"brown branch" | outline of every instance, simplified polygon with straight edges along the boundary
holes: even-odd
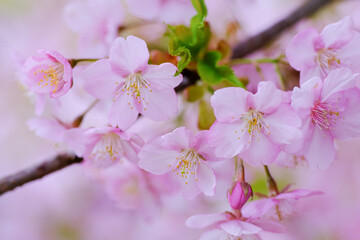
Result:
[[[0,195],[1,195],[7,192],[34,180],[39,179],[51,173],[59,170],[75,163],[79,163],[83,161],[83,159],[69,154],[60,154],[49,160],[32,167],[26,169],[9,176],[0,179]]]
[[[250,37],[244,41],[238,44],[234,49],[232,58],[242,58],[249,54],[254,52],[262,48],[269,43],[275,39],[285,30],[289,28],[302,19],[311,15],[328,4],[335,1],[333,0],[308,0],[308,1],[291,13],[286,17],[275,24],[269,28],[261,32],[254,36]]]
[[[283,31],[291,26],[301,19],[314,13],[321,8],[334,0],[310,0],[291,14],[268,29],[256,35],[237,45],[234,49],[233,54],[233,58],[240,58],[245,56],[260,49],[273,40]],[[12,175],[0,179],[0,195],[1,195],[16,188],[34,180],[39,179],[46,175],[66,167],[73,164],[82,162],[84,159],[68,154],[61,154],[50,160],[33,167],[26,169]],[[199,78],[197,72],[188,70],[183,71],[184,80],[176,89],[177,93],[183,90],[187,87],[194,84]]]

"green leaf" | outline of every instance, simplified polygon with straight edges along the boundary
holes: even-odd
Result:
[[[199,111],[198,126],[200,130],[208,130],[214,122],[216,120],[213,109],[208,101],[201,99],[199,103]]]
[[[198,61],[197,69],[200,76],[202,80],[210,84],[217,84],[225,80],[232,84],[233,85],[239,87],[244,87],[243,83],[237,78],[233,71],[230,67],[225,65],[220,65],[219,67],[218,63],[221,59],[222,58],[222,54],[220,52],[216,51],[212,51],[207,53],[206,54],[204,58],[204,59]]]
[[[196,60],[203,55],[207,47],[208,43],[210,39],[211,33],[209,25],[204,23],[207,13],[206,4],[205,6],[204,0],[192,0],[192,4],[197,12],[197,14],[191,18],[190,27],[182,25],[173,26],[168,25],[168,30],[166,34],[169,38],[169,42],[168,46],[169,54],[173,56],[180,56],[181,58],[178,64],[179,73],[192,61]]]

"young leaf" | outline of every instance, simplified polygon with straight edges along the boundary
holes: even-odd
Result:
[[[217,84],[225,80],[232,84],[232,85],[240,87],[244,87],[243,83],[237,78],[233,71],[230,67],[225,65],[220,65],[219,67],[218,63],[221,59],[222,56],[220,52],[216,51],[212,51],[207,53],[206,54],[204,58],[204,59],[198,61],[197,69],[200,76],[202,80],[210,84]]]

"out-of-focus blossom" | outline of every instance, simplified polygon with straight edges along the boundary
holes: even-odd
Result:
[[[154,174],[161,175],[168,173],[172,173],[177,176],[182,187],[182,193],[185,198],[193,198],[201,192],[208,196],[213,196],[216,182],[214,172],[207,162],[212,161],[224,160],[216,157],[213,153],[213,148],[208,144],[207,137],[208,131],[203,131],[198,133],[194,136],[191,132],[182,127],[172,132],[156,138],[144,145],[143,149],[140,151],[139,156],[140,160],[139,165],[141,168]]]
[[[209,229],[204,232],[200,238],[200,240],[208,240],[215,239],[224,240],[229,239],[234,240],[238,239],[255,240],[260,240],[261,238],[258,234],[264,231],[278,233],[284,232],[284,227],[278,223],[257,219],[248,219],[240,217],[236,217],[233,213],[227,212],[216,214],[204,214],[196,215],[191,217],[186,221],[186,225],[191,228],[202,229]]]
[[[226,88],[217,90],[210,100],[217,120],[210,129],[211,134],[211,143],[215,148],[215,155],[223,157],[233,157],[239,154],[245,161],[252,165],[257,166],[261,164],[271,164],[276,158],[281,149],[282,145],[291,143],[302,136],[299,129],[301,122],[295,111],[290,106],[288,96],[280,90],[278,90],[272,82],[261,82],[258,87],[258,92],[253,94],[241,88]]]
[[[151,0],[153,1],[145,0],[127,0],[129,10],[133,15],[145,20],[151,21],[152,20],[163,22],[167,24],[177,25],[180,24],[189,25],[191,17],[196,14],[195,10],[192,5],[191,1],[187,0]]]
[[[296,35],[286,50],[286,54],[292,67],[299,71],[301,76],[300,80],[302,84],[314,76],[318,76],[324,79],[332,70],[343,67],[347,67],[356,72],[360,72],[360,45],[358,44],[360,40],[360,33],[354,30],[353,22],[350,17],[346,17],[338,22],[329,25],[319,34],[314,28],[307,29]]]
[[[332,71],[323,81],[318,77],[314,77],[308,81],[302,84],[300,88],[294,88],[291,100],[291,105],[296,109],[303,120],[302,128],[303,136],[299,143],[295,143],[300,147],[299,153],[303,153],[309,164],[310,169],[318,169],[326,170],[335,157],[335,152],[334,139],[341,139],[339,140],[350,139],[359,136],[360,132],[360,91],[356,87],[356,82],[359,78],[359,74],[354,74],[347,68],[343,68]]]
[[[263,217],[267,219],[276,220],[280,221],[286,218],[290,217],[293,212],[296,201],[299,199],[315,195],[321,194],[323,192],[316,191],[312,191],[303,189],[299,189],[291,191],[287,191],[290,186],[288,186],[281,191],[278,195],[271,197],[257,200],[250,202],[244,206],[241,210],[242,216],[249,218],[258,218]]]
[[[53,98],[57,98],[62,96],[69,91],[72,85],[72,69],[70,64],[66,58],[59,53],[55,51],[51,51],[41,50],[39,52],[40,56],[33,56],[29,58],[25,61],[23,66],[22,71],[25,75],[21,75],[24,84],[28,87],[30,91],[35,93],[37,96],[37,103],[36,110],[37,114],[42,114],[46,101],[47,97]]]
[[[78,45],[82,56],[91,57],[105,57],[112,43],[117,36],[119,27],[122,25],[125,17],[125,13],[120,0],[108,0],[104,1],[100,0],[89,0],[85,2],[72,2],[67,5],[64,10],[64,15],[65,21],[70,29],[79,34],[79,43]]]
[[[83,131],[68,131],[65,133],[64,140],[74,150],[78,156],[84,156],[85,161],[97,167],[108,167],[125,159],[136,163],[138,160],[137,154],[144,143],[141,138],[134,134],[129,134],[124,132],[117,128],[109,127],[103,127],[101,128],[94,128]]]
[[[128,128],[136,119],[139,113],[153,120],[167,120],[177,112],[177,98],[174,89],[182,80],[182,75],[174,76],[177,70],[176,66],[170,63],[164,63],[160,65],[148,65],[149,53],[146,44],[143,40],[133,36],[128,36],[126,39],[122,38],[117,38],[113,44],[110,51],[110,59],[99,60],[91,65],[85,70],[84,75],[85,81],[84,86],[85,90],[95,97],[102,99],[113,99],[113,106],[109,115],[109,123],[113,126],[117,126],[123,129]]]

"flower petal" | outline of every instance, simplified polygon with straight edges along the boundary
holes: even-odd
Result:
[[[335,157],[335,151],[334,142],[333,138],[328,131],[321,131],[318,127],[314,127],[313,133],[308,143],[306,150],[304,150],[304,154],[309,164],[311,170],[321,169],[322,170],[326,170],[334,159]]]
[[[272,82],[260,82],[258,85],[258,90],[256,94],[252,97],[254,104],[255,109],[263,113],[270,113],[274,111],[281,103],[282,99],[282,91],[276,88],[275,84]]]
[[[352,17],[346,16],[348,17],[345,17],[341,20],[335,23],[326,26],[322,32],[321,31],[320,37],[322,38],[325,45],[325,48],[331,48],[336,49],[340,48],[349,42],[352,38],[355,32],[353,28],[353,22],[351,18]]]
[[[269,198],[263,198],[265,199],[261,199],[250,202],[244,205],[242,209],[241,210],[242,215],[247,218],[258,218],[266,214],[270,209],[276,205],[278,201],[274,201],[273,199]]]
[[[228,221],[220,224],[221,229],[234,236],[238,236],[239,237],[243,235],[243,234],[247,235],[248,234],[254,234],[259,233],[262,229],[248,222],[244,222],[239,220],[231,220],[233,221]]]
[[[213,170],[205,161],[201,161],[199,165],[197,167],[195,173],[196,173],[197,183],[198,186],[203,193],[208,196],[213,196],[214,194],[214,187],[215,189],[216,181],[215,176]]]
[[[131,35],[126,38],[126,39],[121,37],[117,38],[114,42],[110,50],[110,60],[112,69],[121,76],[125,77],[131,74],[144,70],[147,66],[149,59],[149,52],[145,41],[141,39]]]
[[[227,218],[226,214],[222,213],[217,213],[219,214],[201,214],[192,216],[186,220],[186,223],[185,223],[187,227],[198,229],[203,229],[214,225],[220,222],[226,221],[228,219]]]
[[[211,98],[211,104],[214,110],[215,115],[217,120],[223,122],[231,122],[236,121],[240,118],[243,113],[247,112],[248,109],[247,104],[247,98],[251,94],[242,88],[228,87],[230,88],[225,88],[215,91],[214,95]],[[236,104],[236,108],[235,105],[233,105]]]
[[[316,42],[319,37],[319,35],[316,29],[310,28],[299,33],[294,37],[292,41],[289,45],[286,50],[286,55],[288,59],[291,66],[297,70],[300,71],[310,68],[316,65],[315,59],[317,54],[314,47],[314,43]]]
[[[179,85],[183,78],[181,74],[175,77],[176,76],[174,76],[177,70],[176,66],[170,63],[164,63],[160,65],[149,65],[146,70],[143,74],[142,77],[147,80],[150,84],[151,88],[154,89],[158,90],[165,89],[174,88]]]
[[[109,114],[109,124],[113,126],[114,127],[118,126],[119,128],[123,130],[131,126],[132,123],[136,120],[138,116],[138,112],[136,108],[131,106],[133,99],[129,96],[125,94],[121,94],[114,102]]]
[[[117,86],[116,82],[120,82],[123,81],[121,77],[113,72],[110,65],[110,61],[107,59],[104,59],[97,61],[89,66],[82,74],[82,75],[85,80],[84,84],[84,88],[88,93],[97,98],[104,99],[108,98],[112,98]]]

